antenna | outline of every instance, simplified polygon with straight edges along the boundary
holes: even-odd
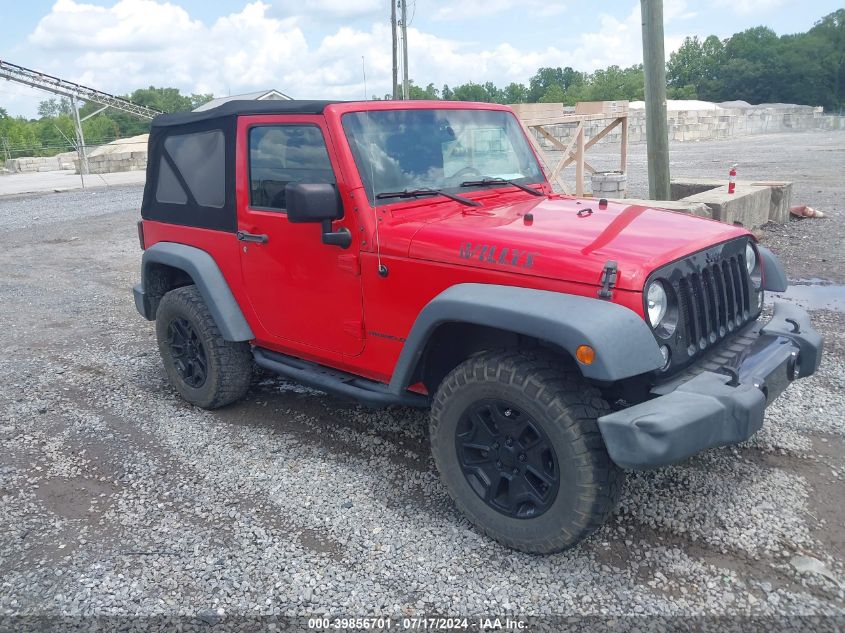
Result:
[[[378,215],[375,180],[374,177],[374,159],[372,147],[372,141],[368,139],[367,144],[370,162],[370,182],[372,189],[372,201],[375,238],[377,261],[377,268],[379,276],[383,277],[387,277],[388,273],[388,267],[382,264],[380,249],[379,220]],[[362,55],[362,72],[364,83],[364,99],[367,100],[365,59]],[[365,112],[367,123],[367,127],[371,129],[369,108]]]

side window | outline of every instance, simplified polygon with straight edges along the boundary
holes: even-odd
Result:
[[[250,129],[248,142],[249,148],[250,204],[254,207],[284,211],[285,207],[285,186],[292,182],[336,184],[335,177],[321,130],[313,124],[257,126]]]
[[[213,130],[204,132],[169,136],[164,143],[164,148],[190,191],[197,206],[203,207],[222,208],[225,202],[225,140],[222,130]],[[183,205],[188,203],[188,193],[180,183],[170,164],[162,154],[160,159],[158,184],[156,198],[158,202]]]

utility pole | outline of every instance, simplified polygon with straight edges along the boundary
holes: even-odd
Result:
[[[666,85],[663,14],[663,0],[641,0],[641,7],[645,93],[649,194],[652,200],[670,200],[670,181],[667,116],[666,109]]]
[[[398,81],[398,54],[397,31],[397,23],[396,4],[397,0],[391,0],[391,21],[392,43],[392,95],[394,100],[399,99],[400,98]]]
[[[401,0],[401,24],[403,55],[403,99],[409,99],[409,82],[408,59],[407,23],[407,0]]]

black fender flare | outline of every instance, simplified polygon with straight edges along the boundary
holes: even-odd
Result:
[[[663,359],[652,331],[642,318],[630,309],[607,301],[549,291],[490,284],[465,283],[452,286],[439,294],[426,305],[415,320],[396,365],[389,387],[392,392],[399,393],[407,388],[426,347],[427,342],[438,326],[450,322],[460,322],[492,327],[538,338],[555,344],[564,349],[574,358],[578,346],[586,344],[595,350],[595,360],[592,365],[577,364],[585,377],[603,381],[616,381],[662,368]]]
[[[142,258],[142,282],[133,288],[136,306],[143,316],[149,320],[154,320],[157,306],[148,297],[146,281],[151,264],[162,264],[184,271],[193,280],[201,294],[223,338],[228,341],[250,341],[255,337],[218,265],[208,253],[198,248],[182,244],[167,242],[158,242],[145,251]]]
[[[789,284],[785,270],[781,262],[771,250],[758,244],[757,243],[756,248],[761,260],[760,264],[762,268],[764,279],[763,289],[767,291],[779,292],[783,292],[787,290]]]

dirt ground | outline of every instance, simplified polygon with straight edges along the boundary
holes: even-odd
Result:
[[[196,410],[180,400],[165,383],[152,326],[136,313],[130,290],[139,277],[140,252],[136,232],[140,186],[0,198],[0,616],[52,614],[176,614],[208,620],[204,614],[487,614],[825,616],[818,630],[836,630],[845,620],[845,493],[845,314],[835,310],[815,310],[812,317],[826,338],[826,357],[818,375],[795,383],[770,407],[763,431],[743,445],[709,451],[677,466],[629,476],[620,510],[601,531],[573,550],[545,558],[514,553],[478,535],[453,507],[438,480],[428,447],[425,413],[401,409],[374,412],[262,375],[245,401],[215,413]],[[760,236],[783,259],[791,278],[845,283],[845,183],[845,133],[783,135],[673,145],[673,174],[725,177],[730,163],[739,163],[740,178],[795,180],[795,201],[821,208],[829,218],[765,227]],[[645,146],[631,147],[630,195],[645,198]],[[598,148],[598,165],[611,160],[612,148]],[[799,557],[813,558],[821,567],[804,570]]]

